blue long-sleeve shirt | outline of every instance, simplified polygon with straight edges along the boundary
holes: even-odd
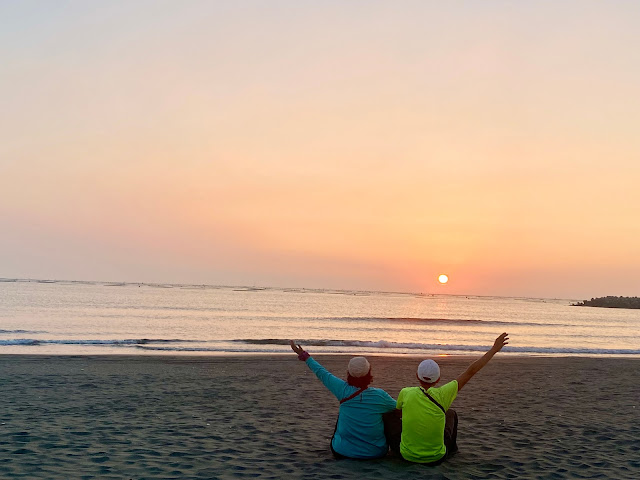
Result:
[[[388,447],[384,433],[382,414],[394,410],[396,406],[396,401],[382,389],[369,387],[359,395],[340,405],[339,414],[336,430],[332,440],[332,446],[335,452],[350,458],[376,458],[386,455]],[[350,385],[345,381],[333,375],[311,357],[306,360],[307,365],[339,401],[357,392],[359,388]]]

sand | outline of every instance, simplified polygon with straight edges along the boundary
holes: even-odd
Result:
[[[383,478],[387,479],[582,478],[640,479],[640,359],[542,358],[498,356],[465,387],[454,404],[460,418],[457,455],[436,468],[408,463],[392,457],[374,461],[334,460],[328,448],[339,404],[295,355],[285,356],[222,357],[147,357],[101,356],[85,357],[0,356],[0,478],[89,479],[196,479],[281,478],[328,479]],[[413,384],[417,358],[371,357],[375,384],[396,397],[402,387]],[[472,359],[463,357],[441,358],[443,381],[455,378]],[[340,376],[346,369],[346,356],[315,356],[329,369]]]

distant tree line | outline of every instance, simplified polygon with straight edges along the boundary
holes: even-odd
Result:
[[[605,296],[607,297],[602,297],[594,298],[573,304],[571,306],[585,306],[594,307],[617,308],[640,309],[640,297]]]

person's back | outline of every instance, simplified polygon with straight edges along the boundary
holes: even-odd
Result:
[[[384,431],[384,426],[381,415],[394,409],[396,403],[384,390],[373,387],[369,387],[354,398],[341,404],[336,428],[332,442],[332,446],[335,452],[351,458],[378,458],[387,454],[388,446]],[[347,384],[348,389],[344,388],[344,393],[337,393],[330,389],[336,398],[343,399],[359,390]]]
[[[457,451],[457,414],[450,406],[463,386],[499,351],[507,344],[508,338],[504,332],[496,340],[493,346],[484,356],[473,363],[456,379],[438,388],[434,387],[440,380],[440,370],[438,364],[432,360],[424,360],[419,366],[416,375],[420,383],[419,387],[409,387],[402,389],[398,397],[397,408],[402,410],[402,429],[400,445],[400,453],[405,460],[421,463],[437,464]]]
[[[387,412],[394,411],[396,407],[396,401],[381,389],[369,386],[372,379],[370,365],[364,357],[355,357],[349,362],[348,371],[348,381],[344,381],[330,373],[298,345],[292,341],[291,345],[300,360],[304,361],[309,368],[340,402],[339,414],[335,431],[330,444],[331,449],[336,457],[344,457],[360,459],[369,459],[382,457],[388,453],[388,445],[385,435],[382,415]]]
[[[422,387],[408,387],[403,389],[398,396],[397,408],[402,409],[402,433],[400,447],[400,453],[404,459],[415,462],[428,463],[440,460],[446,453],[446,448],[443,439],[446,415],[424,392],[428,393],[446,412],[457,395],[458,389],[458,382],[454,380],[439,388],[433,387],[426,389]]]

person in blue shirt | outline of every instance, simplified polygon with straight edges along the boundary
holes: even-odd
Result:
[[[309,368],[340,402],[339,413],[335,431],[330,443],[331,450],[336,458],[373,459],[385,456],[389,448],[385,435],[383,419],[383,414],[395,411],[396,407],[396,401],[382,389],[369,386],[373,378],[371,374],[371,366],[365,357],[355,357],[351,359],[348,365],[347,381],[342,380],[329,372],[316,361],[299,345],[292,340],[291,347],[298,356],[299,360],[304,361]]]

